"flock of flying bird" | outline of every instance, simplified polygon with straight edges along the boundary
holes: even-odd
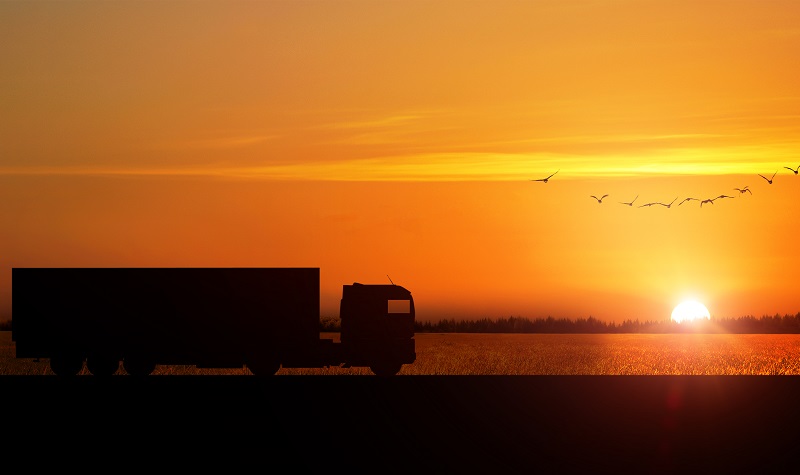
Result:
[[[723,194],[714,198],[702,199],[690,197],[684,199],[676,205],[679,206],[688,201],[700,201],[700,208],[705,204],[713,204],[716,199],[734,198],[734,196]],[[655,205],[659,205],[670,208],[677,199],[677,197],[669,203],[652,202],[639,205],[639,207],[649,207]],[[536,179],[531,179],[530,181],[546,183],[561,170],[557,170],[556,172],[544,178]],[[748,185],[741,188],[733,188],[741,195],[745,193],[753,194]],[[599,197],[595,195],[590,195],[590,197],[596,200],[598,204],[602,203],[605,198],[609,196],[607,193]],[[757,175],[766,180],[768,184],[772,185],[774,178],[778,171],[777,171],[769,178],[760,174]],[[794,175],[798,175],[800,171],[800,164],[795,168],[791,168],[785,165],[784,168],[794,173]],[[638,196],[630,202],[620,202],[620,204],[628,205],[632,207]]]

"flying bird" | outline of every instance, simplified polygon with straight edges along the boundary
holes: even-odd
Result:
[[[529,181],[540,181],[544,183],[547,183],[549,179],[553,177],[560,169],[556,171],[556,172],[545,178],[539,179],[532,179]]]
[[[771,178],[767,178],[763,175],[759,174],[759,176],[761,176],[763,178],[771,185],[773,182],[774,177],[777,172],[777,169],[775,173],[774,172]]]
[[[591,195],[589,196],[597,200],[598,203],[602,203],[602,201],[605,197],[609,196],[608,194],[604,194],[602,197],[598,198],[595,195]]]
[[[719,195],[719,196],[713,199],[717,200],[715,199],[726,198],[735,198],[732,196],[724,195],[723,193],[723,195]]]
[[[716,198],[712,199],[710,199],[702,200],[700,204],[701,209],[704,203],[708,203],[713,204]]]
[[[696,198],[690,197],[688,197],[681,201],[678,206],[679,206],[683,203],[687,201],[693,201],[691,200],[701,201],[701,200]]]
[[[635,199],[630,202],[620,202],[620,204],[629,205],[627,206],[632,206],[634,202],[638,199],[638,194]]]
[[[733,189],[740,192],[740,195],[746,192],[749,192],[752,196],[752,192],[753,191],[749,190],[748,186],[743,187],[745,188],[735,188]]]
[[[783,167],[791,171],[796,175],[798,175],[798,173],[800,170],[800,165],[797,165],[799,166],[793,169],[789,167]]]
[[[652,202],[651,203],[647,203],[639,206],[640,207],[648,207],[656,204],[660,204],[662,203]]]
[[[673,201],[668,204],[662,203],[660,202],[656,204],[659,204],[666,207],[666,208],[670,208],[673,203],[677,200],[677,196]]]

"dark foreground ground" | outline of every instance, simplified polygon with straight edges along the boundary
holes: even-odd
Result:
[[[1,376],[0,381],[2,450],[6,463],[31,471],[46,465],[67,469],[164,473],[201,470],[205,473],[311,473],[467,473],[793,473],[800,464],[800,376],[401,376],[385,379],[369,376],[285,376],[263,379],[252,376],[156,376],[140,381],[127,376],[115,376],[104,382],[88,375],[65,381],[53,376]]]

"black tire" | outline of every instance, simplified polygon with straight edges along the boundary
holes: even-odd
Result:
[[[100,377],[108,377],[116,373],[119,368],[119,360],[112,357],[100,356],[88,356],[86,363],[87,368],[92,375]]]
[[[370,370],[376,375],[382,377],[389,377],[397,375],[400,371],[402,367],[402,363],[384,362],[380,362],[370,366]]]
[[[132,358],[125,358],[122,365],[124,370],[131,376],[140,377],[145,377],[150,375],[156,368],[156,363],[146,358],[139,358],[136,357]]]
[[[52,356],[50,360],[50,368],[57,376],[64,377],[70,377],[75,376],[82,370],[84,362],[82,357],[80,355],[68,353],[60,353]]]
[[[280,369],[281,365],[277,360],[271,359],[266,360],[252,361],[247,364],[248,369],[256,376],[272,376],[276,374]]]

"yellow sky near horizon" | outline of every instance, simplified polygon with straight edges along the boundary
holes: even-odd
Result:
[[[663,318],[683,295],[700,294],[715,316],[800,312],[795,285],[800,261],[785,251],[795,244],[800,178],[785,168],[800,166],[800,3],[791,1],[360,1],[197,1],[0,2],[0,243],[0,318],[9,312],[11,266],[36,265],[306,265],[322,267],[326,312],[333,312],[340,286],[352,280],[402,281],[424,302],[418,306],[421,316],[595,316],[608,320]],[[628,208],[618,203],[632,199],[660,201],[696,196],[701,199],[733,192],[739,201],[668,209]],[[609,192],[612,200],[595,209],[588,195]],[[750,186],[754,194],[739,196],[732,187]],[[772,186],[756,175],[778,173]],[[548,184],[529,182],[558,171]]]

